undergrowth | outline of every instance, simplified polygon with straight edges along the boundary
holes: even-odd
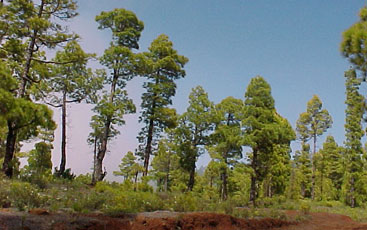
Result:
[[[302,221],[308,218],[310,212],[322,212],[335,213],[349,216],[353,219],[360,222],[367,222],[367,216],[366,207],[351,208],[338,201],[313,201],[306,199],[293,200],[287,199],[283,196],[278,196],[271,198],[260,198],[256,208],[248,204],[248,200],[241,200],[236,197],[231,197],[225,201],[221,201],[218,196],[207,195],[193,191],[194,192],[154,192],[152,187],[147,184],[137,186],[138,191],[134,191],[134,185],[127,183],[119,183],[99,182],[93,187],[88,184],[89,180],[89,176],[81,176],[73,180],[61,179],[57,179],[53,178],[46,186],[41,186],[18,180],[9,180],[4,178],[0,178],[0,207],[7,208],[15,208],[22,211],[40,207],[53,211],[74,212],[78,213],[101,212],[111,215],[115,215],[129,213],[148,212],[162,210],[181,212],[187,212],[202,211],[228,214],[240,218],[262,218],[267,217],[285,220],[290,220],[284,210],[297,210],[298,214],[290,221]]]

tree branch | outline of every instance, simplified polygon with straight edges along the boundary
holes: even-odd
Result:
[[[43,102],[46,104],[55,108],[59,108],[62,107],[62,104],[57,104],[57,105],[47,102]]]
[[[63,65],[68,64],[77,63],[77,60],[65,62],[60,62],[54,61],[44,60],[33,58],[32,59],[32,60],[38,62],[46,64],[52,64]]]

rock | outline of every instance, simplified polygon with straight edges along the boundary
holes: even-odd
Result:
[[[49,215],[49,214],[48,210],[44,209],[36,208],[37,209],[32,209],[28,211],[29,214],[38,215]]]

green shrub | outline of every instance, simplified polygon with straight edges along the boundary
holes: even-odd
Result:
[[[22,182],[14,181],[10,184],[9,197],[10,201],[12,205],[21,211],[28,209],[39,207],[41,206],[43,202],[38,189],[33,185],[27,182]]]
[[[311,206],[308,202],[302,202],[300,206],[300,209],[303,214],[308,214],[310,212]]]
[[[299,201],[292,200],[289,200],[285,201],[285,202],[281,204],[279,208],[285,210],[298,210],[299,208]]]
[[[3,207],[8,207],[10,205],[9,198],[9,186],[10,182],[7,180],[0,177],[0,208]]]
[[[250,210],[247,208],[234,208],[232,215],[233,216],[238,218],[242,218],[247,219],[251,217],[251,210]]]
[[[189,192],[190,193],[185,193],[179,194],[173,197],[173,201],[171,204],[171,208],[175,211],[179,212],[196,211],[198,210],[199,199],[197,199],[197,196],[194,196],[193,193]]]
[[[81,212],[86,213],[91,211],[98,210],[103,208],[103,206],[107,200],[107,197],[103,194],[92,191],[92,192],[85,194],[80,193],[79,195],[74,201],[72,205],[72,209],[77,212]]]
[[[53,179],[51,172],[46,172],[38,174],[35,173],[33,174],[28,173],[27,170],[22,170],[20,176],[21,180],[28,182],[34,185],[36,185],[41,189],[46,189],[47,187]]]
[[[152,192],[132,191],[130,186],[125,183],[121,184],[115,183],[102,182],[98,182],[95,187],[95,191],[103,196],[107,197],[103,206],[103,211],[109,214],[132,213],[148,211],[153,211],[160,210],[164,209],[165,202],[161,199],[159,195]],[[150,189],[147,185],[145,188]]]
[[[72,173],[70,168],[66,169],[62,174],[60,171],[56,166],[54,169],[55,170],[54,174],[56,177],[63,178],[67,180],[68,180],[72,181],[71,180],[75,179],[76,175],[73,173]]]
[[[90,185],[92,181],[92,175],[88,173],[86,174],[81,174],[76,177],[75,176],[74,182],[86,185]]]
[[[274,205],[274,199],[269,197],[266,197],[262,198],[262,199],[258,201],[258,205],[262,207],[270,207]]]

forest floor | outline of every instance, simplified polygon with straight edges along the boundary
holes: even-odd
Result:
[[[40,209],[33,210],[28,213],[14,211],[3,208],[0,212],[0,230],[100,230],[198,230],[263,230],[267,229],[290,230],[367,230],[367,224],[359,223],[354,221],[349,217],[337,214],[323,213],[309,213],[303,221],[295,221],[295,217],[301,213],[294,211],[286,211],[289,221],[268,218],[260,219],[240,219],[223,214],[205,213],[198,212],[194,213],[183,213],[160,211],[149,213],[142,213],[134,215],[128,215],[126,214],[112,217],[100,214],[80,214],[50,213],[44,210]]]

